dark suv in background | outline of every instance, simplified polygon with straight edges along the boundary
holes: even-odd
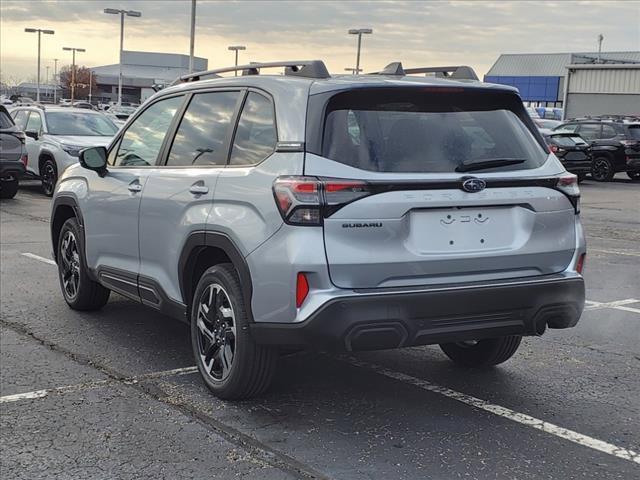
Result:
[[[593,159],[591,169],[592,178],[597,181],[611,181],[617,172],[625,172],[633,180],[640,180],[640,121],[634,117],[612,116],[610,117],[589,117],[570,120],[555,128],[553,132],[562,131],[569,131],[577,134],[591,144],[592,155]]]
[[[15,125],[6,108],[0,105],[0,198],[7,199],[12,198],[17,194],[19,177],[25,173],[25,166],[27,159],[27,152],[25,148],[25,134]]]

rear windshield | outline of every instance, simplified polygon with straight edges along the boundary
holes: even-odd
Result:
[[[630,126],[629,127],[629,134],[631,138],[638,140],[640,140],[640,125],[632,125]]]
[[[575,136],[561,135],[551,136],[552,141],[559,146],[563,146],[570,147],[578,145],[579,146],[586,145],[586,142],[580,137],[576,135]]]
[[[541,166],[547,158],[546,151],[522,122],[527,113],[514,95],[497,95],[490,92],[472,92],[462,89],[421,88],[417,89],[369,89],[355,90],[335,95],[327,106],[322,147],[322,155],[335,161],[361,169],[382,172],[443,172],[466,171],[470,164],[483,163],[487,168],[471,168],[488,172],[529,169]]]

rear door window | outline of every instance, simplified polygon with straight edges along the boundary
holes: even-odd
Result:
[[[545,151],[522,121],[527,114],[520,103],[482,92],[478,93],[461,90],[454,93],[435,89],[427,94],[424,89],[404,89],[378,91],[356,90],[336,95],[329,101],[324,128],[322,155],[333,160],[360,169],[382,172],[443,172],[468,171],[470,164],[496,165],[472,170],[493,171],[528,169],[541,166],[547,158]]]
[[[168,166],[217,165],[225,165],[227,160],[229,140],[232,121],[240,93],[236,91],[226,92],[212,92],[195,94],[191,100],[177,130],[166,164]]]
[[[615,129],[610,125],[603,124],[602,127],[602,132],[601,134],[603,139],[610,139],[616,137],[617,133]]]
[[[579,128],[579,132],[580,136],[588,140],[594,140],[602,138],[601,133],[601,124],[582,124]]]

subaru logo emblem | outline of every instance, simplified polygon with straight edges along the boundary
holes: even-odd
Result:
[[[462,182],[462,188],[467,192],[474,193],[479,192],[485,189],[487,183],[483,180],[478,178],[470,178]]]

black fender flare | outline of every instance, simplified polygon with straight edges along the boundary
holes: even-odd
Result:
[[[57,262],[57,247],[54,236],[55,233],[54,228],[55,226],[54,221],[58,208],[62,206],[68,206],[72,208],[77,219],[82,232],[82,236],[81,240],[82,244],[82,248],[86,255],[84,232],[84,222],[81,210],[80,210],[77,199],[74,194],[67,193],[60,194],[54,199],[51,212],[50,229],[51,240],[52,244],[53,257]]]
[[[221,249],[231,261],[239,276],[244,299],[245,307],[250,319],[253,318],[251,306],[252,291],[253,291],[250,271],[247,262],[237,246],[231,238],[225,233],[214,231],[195,231],[188,236],[183,246],[178,265],[179,284],[183,301],[188,308],[192,294],[191,287],[185,274],[194,269],[192,254],[199,249],[210,247]]]

